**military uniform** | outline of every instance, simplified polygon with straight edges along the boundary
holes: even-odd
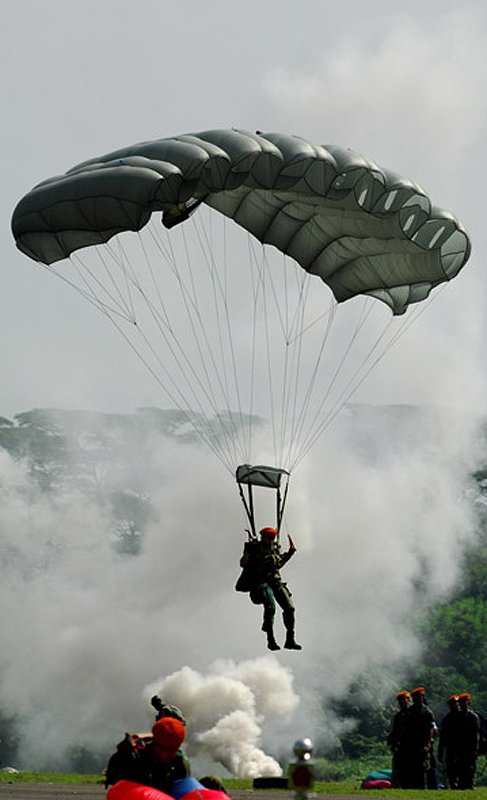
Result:
[[[457,761],[458,777],[458,789],[473,789],[475,784],[476,768],[480,736],[480,720],[477,714],[468,707],[471,697],[467,694],[459,696],[460,709],[455,719],[455,724],[453,732],[453,752]],[[466,703],[461,701],[468,696]]]
[[[388,735],[386,741],[392,753],[392,786],[400,789],[402,785],[401,781],[403,772],[403,752],[401,748],[401,742],[405,721],[409,706],[410,696],[408,692],[400,692],[396,698],[400,705],[399,711],[394,714],[391,732]]]
[[[453,696],[447,701],[450,707],[450,711],[446,714],[441,723],[440,729],[438,749],[438,757],[440,761],[444,763],[449,789],[458,789],[458,760],[455,753],[455,729],[456,717],[459,713],[458,700],[457,696]]]
[[[431,711],[418,697],[414,690],[411,694],[413,698],[413,704],[408,710],[405,716],[400,745],[401,765],[400,783],[401,788],[424,789],[426,774],[431,765],[432,736],[434,723],[434,718]]]
[[[273,628],[277,603],[282,610],[284,623],[287,633],[285,647],[289,649],[301,649],[294,640],[295,612],[291,592],[281,577],[280,570],[296,552],[292,543],[287,551],[282,553],[278,545],[267,543],[261,540],[251,540],[245,544],[244,552],[240,561],[240,565],[243,569],[236,588],[241,591],[249,591],[251,601],[255,604],[262,604],[264,608],[262,629],[267,635],[269,649],[275,650],[279,649],[274,637]]]

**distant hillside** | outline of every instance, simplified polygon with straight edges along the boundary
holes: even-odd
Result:
[[[71,478],[82,479],[88,463],[91,467],[96,461],[125,462],[130,463],[161,438],[184,444],[198,444],[200,440],[183,412],[177,410],[148,407],[125,414],[53,409],[36,409],[16,414],[12,420],[0,416],[0,447],[6,449],[15,459],[27,459],[45,489],[70,479],[65,468],[72,472]],[[375,406],[363,404],[349,404],[342,412],[339,419],[343,435],[350,440],[351,447],[372,463],[387,456],[387,452],[409,451],[421,448],[435,450],[443,446],[446,438],[452,435],[466,436],[474,430],[476,439],[487,441],[487,418],[462,411],[433,407],[421,407],[405,405]]]

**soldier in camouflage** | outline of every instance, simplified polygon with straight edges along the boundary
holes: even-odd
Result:
[[[294,634],[295,622],[295,611],[290,590],[282,580],[280,570],[297,551],[292,540],[288,535],[289,548],[286,552],[282,553],[277,542],[278,534],[277,529],[266,527],[259,531],[260,539],[252,537],[245,545],[245,549],[240,561],[243,572],[236,588],[240,590],[249,591],[252,602],[256,604],[262,604],[264,608],[262,630],[267,634],[267,647],[271,650],[280,650],[279,646],[275,639],[273,630],[276,607],[276,602],[281,607],[283,614],[283,619],[287,634],[284,646],[287,649],[300,650],[301,646],[296,643]]]

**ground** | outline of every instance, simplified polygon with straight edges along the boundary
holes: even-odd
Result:
[[[5,782],[0,782],[0,800],[71,800],[105,800],[105,790],[102,784],[96,785],[88,785],[45,783],[40,784],[15,782],[11,783]],[[251,790],[247,791],[231,791],[232,800],[290,800],[293,796],[292,791],[282,791]],[[357,800],[357,795],[315,794],[311,796],[316,800],[352,800]],[[363,793],[363,800],[378,795]],[[398,800],[388,795],[388,800]]]

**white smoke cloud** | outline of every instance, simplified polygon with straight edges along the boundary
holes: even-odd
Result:
[[[240,777],[274,776],[282,774],[281,766],[273,757],[266,755],[258,745],[262,735],[263,727],[288,720],[298,705],[299,699],[293,689],[292,673],[270,656],[237,663],[230,661],[217,661],[209,667],[208,674],[204,675],[186,666],[174,673],[151,684],[144,692],[148,700],[155,693],[183,709],[188,723],[188,736],[186,744],[189,755],[210,757],[212,761],[221,764],[230,774]]]

